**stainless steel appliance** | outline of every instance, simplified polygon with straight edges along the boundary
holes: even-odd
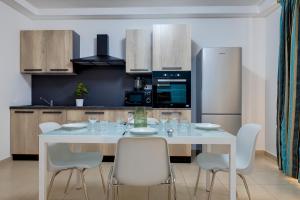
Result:
[[[144,88],[145,82],[144,80],[139,77],[138,76],[135,80],[134,84],[135,90],[140,90]]]
[[[125,97],[124,104],[127,106],[152,106],[152,88],[147,87],[147,88],[145,87],[143,91],[125,91]]]
[[[222,128],[231,133],[237,133],[241,125],[241,120],[242,80],[242,76],[241,72],[242,68],[241,48],[235,47],[233,48],[203,48],[197,56],[197,75],[196,79],[197,85],[197,104],[196,108],[197,122],[206,122],[220,124]]]
[[[152,74],[153,96],[153,107],[158,108],[191,108],[191,71],[154,71]]]

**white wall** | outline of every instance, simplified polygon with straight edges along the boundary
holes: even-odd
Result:
[[[266,49],[266,101],[265,105],[266,105],[265,109],[266,113],[266,151],[276,156],[276,116],[277,108],[276,110],[277,104],[277,76],[278,60],[279,46],[280,12],[280,8],[266,18],[266,39],[265,43]]]
[[[109,33],[110,55],[125,58],[124,44],[125,30],[131,28],[141,28],[151,30],[153,24],[160,23],[181,23],[190,24],[192,28],[192,39],[193,67],[195,67],[195,56],[201,47],[228,46],[238,46],[243,47],[243,122],[257,122],[264,126],[265,120],[265,55],[265,41],[265,23],[264,19],[236,18],[215,18],[185,19],[154,19],[100,20],[37,20],[31,21],[20,15],[10,8],[0,3],[0,22],[6,26],[5,31],[0,31],[1,41],[0,52],[2,68],[9,69],[0,81],[3,81],[2,87],[4,92],[0,106],[3,111],[0,115],[2,130],[0,137],[0,159],[9,156],[9,118],[8,109],[9,105],[13,105],[30,103],[30,80],[19,74],[19,30],[23,28],[28,28],[32,25],[34,29],[73,29],[81,36],[81,56],[87,56],[94,55],[96,51],[95,39],[97,33]],[[265,150],[265,136],[264,131],[260,135],[258,145],[258,149]],[[5,22],[11,17],[9,24]]]
[[[0,90],[1,92],[0,109],[0,160],[1,160],[10,156],[10,122],[9,105],[17,105],[30,104],[31,100],[31,80],[29,76],[24,76],[19,73],[19,48],[20,44],[19,39],[19,30],[25,28],[31,27],[31,20],[29,20],[25,17],[1,2],[0,3],[0,22],[1,26],[0,37],[0,65],[1,69],[0,78]]]

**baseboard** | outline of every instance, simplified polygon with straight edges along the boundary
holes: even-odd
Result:
[[[273,160],[277,161],[277,157],[270,153],[264,150],[256,150],[256,155],[259,156],[265,156]]]
[[[27,160],[36,161],[40,158],[39,157],[38,155],[26,154],[12,154],[12,160]]]
[[[0,160],[0,163],[4,163],[5,162],[13,160],[12,159],[12,157],[7,157],[9,158],[6,158],[2,160]]]
[[[39,157],[38,155],[33,155],[25,154],[27,155],[21,154],[13,154],[12,156],[12,160],[27,160],[36,161],[40,158]],[[191,163],[191,157],[189,156],[171,156],[170,159],[171,163]],[[114,162],[114,156],[103,156],[103,162]]]
[[[190,156],[171,156],[170,159],[171,163],[191,163],[191,159],[192,160]],[[103,162],[114,162],[114,156],[104,156],[103,158]]]
[[[277,161],[277,157],[270,153],[266,151],[264,153],[265,156],[273,160]]]

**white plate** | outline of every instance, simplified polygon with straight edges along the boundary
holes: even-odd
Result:
[[[153,118],[147,118],[147,124],[150,125],[155,125],[159,123],[159,121],[157,119]],[[129,121],[130,124],[134,124],[134,119],[133,119]]]
[[[139,128],[133,128],[129,130],[130,133],[134,135],[148,135],[157,134],[158,130],[156,128],[146,127],[143,127]]]
[[[220,128],[221,128],[221,126],[217,124],[207,123],[198,123],[194,125],[196,126],[195,127],[200,129],[211,130],[216,130]]]
[[[62,127],[68,129],[80,129],[85,128],[89,125],[86,123],[70,123],[66,124],[63,124]]]

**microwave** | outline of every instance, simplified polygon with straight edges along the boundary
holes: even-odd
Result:
[[[191,108],[191,71],[154,71],[152,75],[153,93],[153,108]]]
[[[152,89],[145,89],[142,91],[125,91],[125,97],[124,102],[125,106],[152,106]]]

